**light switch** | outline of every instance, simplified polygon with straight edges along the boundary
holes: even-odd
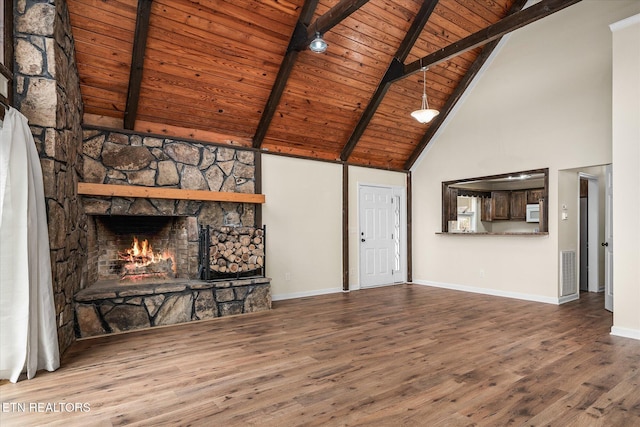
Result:
[[[566,212],[562,212],[562,220],[568,220],[568,213]]]

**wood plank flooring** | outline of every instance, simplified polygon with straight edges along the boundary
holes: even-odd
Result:
[[[612,315],[604,310],[602,294],[583,294],[580,300],[559,306],[411,285],[403,285],[277,302],[272,311],[80,341],[64,355],[61,369],[53,373],[41,371],[34,379],[0,384],[0,423],[3,427],[32,425],[97,426],[138,425],[281,426],[640,426],[640,341],[611,336]],[[58,404],[56,412],[30,411],[30,404]],[[68,403],[88,404],[90,411],[64,412]]]

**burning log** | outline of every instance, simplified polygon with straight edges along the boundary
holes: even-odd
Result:
[[[122,264],[121,273],[121,280],[134,280],[152,277],[175,277],[176,267],[173,255],[165,251],[164,253],[154,251],[150,243],[145,239],[141,242],[134,236],[131,248],[118,252],[118,258]]]

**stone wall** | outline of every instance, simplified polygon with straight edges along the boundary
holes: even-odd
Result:
[[[86,128],[84,132],[84,170],[85,182],[93,183],[114,184],[244,193],[255,193],[255,160],[253,151],[144,135],[133,132],[126,133]],[[161,215],[197,217],[199,225],[224,226],[255,226],[255,206],[249,203],[207,202],[187,200],[153,199],[113,197],[84,197],[84,204],[86,213],[96,215]]]
[[[77,194],[77,183],[82,180],[83,168],[81,123],[83,110],[68,12],[65,1],[19,0],[15,2],[14,18],[15,54],[15,105],[28,119],[41,160],[48,219],[53,281],[60,351],[64,352],[75,339],[73,296],[82,287],[83,277],[86,273],[86,219]]]

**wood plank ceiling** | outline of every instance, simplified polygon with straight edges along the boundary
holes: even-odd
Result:
[[[402,171],[410,168],[503,34],[570,5],[580,0],[545,0],[521,11],[525,0],[186,0],[68,0],[83,98],[86,124],[244,146],[292,155]],[[420,106],[423,81],[420,66],[429,64],[425,81],[430,106],[443,112],[429,124],[419,124],[409,114]],[[329,45],[325,54],[313,53],[306,47],[317,28]]]

